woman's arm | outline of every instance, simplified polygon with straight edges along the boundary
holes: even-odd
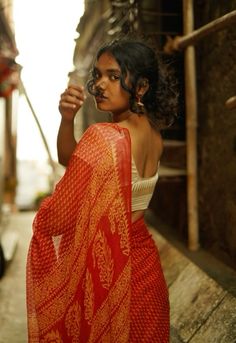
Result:
[[[58,132],[57,139],[57,147],[58,159],[59,163],[63,165],[63,166],[67,166],[71,156],[74,150],[77,143],[74,137],[74,120],[70,121],[66,121],[66,120],[62,118]]]
[[[62,165],[67,166],[71,156],[74,150],[77,143],[74,136],[74,119],[76,114],[83,104],[85,99],[84,88],[81,86],[70,85],[61,95],[59,106],[59,110],[61,114],[61,121],[58,133],[57,140],[57,144],[58,160]]]

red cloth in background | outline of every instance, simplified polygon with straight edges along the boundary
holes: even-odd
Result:
[[[7,59],[0,58],[0,97],[5,97],[5,98],[11,95],[13,90],[17,88],[18,87],[19,77],[19,68],[17,64],[7,61]]]

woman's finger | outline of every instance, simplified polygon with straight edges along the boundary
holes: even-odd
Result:
[[[75,104],[62,101],[60,101],[59,106],[60,109],[76,109],[77,106],[80,106]]]
[[[85,95],[84,88],[82,87],[71,87],[71,86],[66,89],[65,93],[71,96],[73,96],[82,100],[83,100],[87,97]]]
[[[61,99],[61,101],[71,103],[73,103],[77,105],[81,105],[82,102],[83,104],[84,98],[81,96],[75,96],[66,94],[62,94]]]

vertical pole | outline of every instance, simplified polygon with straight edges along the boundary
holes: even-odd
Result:
[[[186,119],[186,135],[187,157],[187,202],[188,224],[188,248],[193,251],[197,250],[199,247],[198,210],[198,202],[197,191],[198,187],[197,182],[197,105],[196,82],[195,59],[195,50],[194,46],[188,46],[185,50],[185,97]],[[183,0],[184,31],[184,35],[190,34],[194,29],[194,15],[193,4],[194,0]]]
[[[25,97],[29,107],[34,118],[37,126],[38,128],[46,150],[47,151],[49,163],[52,169],[53,173],[53,184],[56,179],[56,167],[53,160],[48,144],[40,123],[36,114],[29,98],[26,90],[23,83],[22,79],[20,77],[19,82],[19,86],[21,90]],[[54,186],[52,185],[51,185],[52,188]]]

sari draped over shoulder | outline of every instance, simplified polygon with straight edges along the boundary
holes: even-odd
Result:
[[[131,201],[130,138],[127,132],[114,124],[103,124],[91,125],[78,143],[63,177],[56,186],[52,195],[43,201],[35,217],[33,224],[33,234],[29,249],[27,263],[27,305],[29,342],[54,342],[58,343],[65,342],[113,342],[120,343],[129,342],[130,326],[131,280],[130,232],[131,226]]]

